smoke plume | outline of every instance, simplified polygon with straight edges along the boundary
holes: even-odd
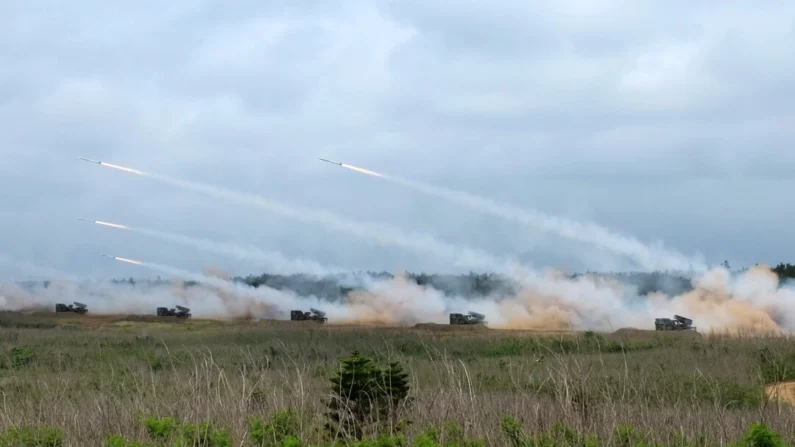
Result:
[[[719,330],[784,333],[795,329],[795,291],[779,287],[777,276],[766,266],[757,266],[733,278],[727,269],[715,268],[696,279],[693,290],[674,296],[658,293],[642,296],[635,294],[634,289],[615,281],[589,275],[571,279],[560,279],[551,274],[536,286],[523,288],[519,294],[499,300],[495,317],[491,319],[494,327],[512,327],[517,328],[538,327],[541,321],[546,328],[588,330],[613,330],[623,327],[653,329],[654,318],[672,318],[675,314],[691,318],[700,330]]]
[[[345,304],[345,321],[362,323],[407,324],[426,322],[445,323],[449,313],[475,311],[486,315],[491,328],[612,331],[624,327],[654,330],[654,319],[681,315],[692,319],[700,331],[720,330],[783,333],[795,330],[795,291],[779,286],[777,277],[767,266],[757,266],[736,277],[722,267],[713,269],[696,279],[693,290],[677,295],[668,295],[658,292],[643,296],[636,294],[636,287],[592,274],[570,279],[553,270],[545,272],[542,279],[532,285],[519,288],[516,293],[468,299],[447,296],[432,288],[418,285],[399,275],[392,279],[374,282],[364,291],[351,292]]]
[[[583,223],[560,217],[551,216],[534,209],[523,209],[462,191],[431,185],[368,170],[344,163],[340,165],[351,170],[386,180],[415,190],[433,196],[471,208],[478,211],[490,214],[566,238],[595,245],[621,255],[631,257],[642,269],[650,270],[706,271],[706,265],[701,255],[689,257],[666,247],[660,242],[653,244],[645,244],[634,238],[616,233],[594,223]]]
[[[127,230],[163,240],[173,242],[201,250],[241,259],[248,259],[261,261],[265,263],[265,268],[270,272],[276,274],[290,274],[301,273],[319,276],[334,274],[344,274],[347,270],[337,267],[326,266],[311,260],[297,259],[291,259],[276,251],[265,251],[252,246],[246,247],[200,238],[196,238],[179,234],[140,227],[135,227],[96,220],[92,222],[105,227]]]
[[[147,177],[168,184],[214,197],[267,210],[288,217],[319,224],[328,228],[387,245],[393,245],[421,253],[426,253],[449,260],[452,265],[460,268],[479,269],[485,271],[495,271],[519,277],[532,276],[533,272],[514,260],[497,257],[475,249],[448,244],[428,235],[411,233],[383,224],[370,224],[349,220],[327,211],[288,205],[260,196],[157,174],[145,172],[104,162],[101,165]]]
[[[738,331],[761,333],[788,333],[795,329],[795,290],[779,283],[777,275],[764,265],[754,267],[736,275],[721,267],[713,269],[695,279],[692,290],[673,295],[657,292],[639,295],[635,285],[592,274],[571,278],[553,270],[542,272],[534,283],[471,298],[447,294],[427,285],[419,285],[402,275],[384,279],[368,277],[361,279],[362,287],[351,291],[340,301],[331,301],[267,287],[253,287],[231,281],[228,275],[217,269],[206,269],[204,274],[187,272],[173,267],[140,261],[125,260],[183,280],[196,281],[197,286],[175,281],[147,282],[54,281],[34,284],[0,283],[0,310],[52,309],[56,302],[70,303],[74,300],[88,304],[90,314],[134,314],[153,315],[156,307],[180,304],[190,307],[195,317],[212,318],[289,319],[289,310],[317,308],[326,312],[330,324],[383,324],[407,326],[419,323],[447,323],[449,313],[475,311],[485,315],[491,329],[580,330],[612,331],[624,327],[654,329],[654,318],[670,318],[680,315],[693,319],[699,331]]]

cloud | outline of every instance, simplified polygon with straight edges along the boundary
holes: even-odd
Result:
[[[250,1],[221,5],[208,2],[138,2],[124,6],[84,1],[53,4],[35,1],[0,9],[0,189],[0,250],[7,256],[82,274],[135,274],[123,266],[106,266],[96,255],[107,250],[191,269],[217,264],[237,275],[255,270],[257,265],[72,224],[74,217],[105,219],[234,243],[251,243],[292,256],[363,269],[446,269],[446,261],[392,248],[379,247],[321,227],[216,202],[182,191],[77,163],[76,156],[84,156],[272,197],[279,201],[328,210],[353,219],[388,222],[411,232],[422,231],[452,243],[568,269],[632,267],[591,246],[549,237],[368,178],[322,166],[314,157],[321,156],[575,218],[593,220],[646,241],[660,240],[685,253],[702,252],[711,262],[778,263],[795,249],[782,224],[795,216],[780,194],[793,188],[793,132],[795,6],[773,0],[716,9],[681,1],[565,1],[539,5],[511,0],[497,4],[466,2],[452,8],[442,1],[339,1],[281,5]]]

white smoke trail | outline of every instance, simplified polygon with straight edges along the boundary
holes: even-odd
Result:
[[[590,243],[618,254],[628,256],[638,263],[641,268],[648,270],[707,271],[706,263],[701,255],[690,257],[665,247],[661,242],[647,245],[634,238],[616,233],[594,223],[583,223],[560,217],[551,216],[534,209],[523,209],[462,191],[418,182],[399,177],[376,172],[341,162],[342,167],[368,175],[384,179],[394,183],[480,211],[577,241]]]
[[[477,268],[488,270],[496,269],[501,272],[515,274],[525,268],[514,262],[498,258],[471,248],[460,247],[442,242],[428,235],[408,233],[384,224],[366,224],[346,219],[326,211],[285,205],[259,196],[162,176],[149,175],[154,178],[173,185],[244,204],[255,206],[286,216],[323,225],[361,238],[373,240],[385,244],[396,245],[411,250],[429,253],[451,260],[456,266]]]
[[[287,258],[279,252],[262,250],[255,247],[246,247],[199,238],[191,237],[179,234],[140,227],[136,227],[97,220],[93,221],[87,220],[99,225],[112,228],[127,230],[164,240],[207,251],[240,259],[251,259],[265,262],[269,273],[278,274],[295,274],[300,273],[321,276],[335,274],[339,275],[347,273],[347,270],[337,267],[328,266],[309,260]]]
[[[11,259],[4,255],[0,255],[0,262],[34,275],[27,275],[29,280],[20,282],[0,281],[0,310],[5,311],[35,310],[52,312],[56,303],[70,304],[77,301],[88,304],[90,314],[110,314],[129,313],[153,315],[156,307],[167,306],[173,301],[190,301],[198,306],[195,315],[210,317],[269,316],[283,317],[289,313],[288,305],[302,305],[305,301],[317,305],[318,300],[300,298],[291,293],[283,292],[267,287],[256,288],[200,274],[196,274],[164,265],[149,263],[122,257],[108,256],[118,261],[145,267],[180,278],[192,280],[201,285],[197,287],[151,286],[148,281],[130,283],[120,282],[91,281],[53,269]],[[37,276],[40,281],[31,283],[30,276]]]
[[[404,232],[399,229],[382,224],[366,224],[346,219],[326,211],[285,205],[256,195],[146,172],[101,162],[102,165],[144,176],[185,189],[204,193],[211,196],[257,207],[289,217],[320,224],[352,235],[386,244],[399,246],[407,249],[430,254],[448,259],[454,265],[458,267],[472,268],[499,272],[524,281],[530,280],[536,273],[513,260],[496,257],[474,249],[457,246],[442,242],[431,236]]]
[[[210,315],[222,315],[241,316],[241,314],[262,318],[278,318],[283,319],[289,317],[289,311],[295,309],[306,309],[310,307],[327,309],[329,315],[338,317],[345,314],[346,310],[338,304],[314,297],[302,297],[292,292],[279,290],[264,286],[254,287],[206,274],[198,274],[167,265],[118,257],[113,258],[117,260],[146,267],[178,278],[190,280],[213,288],[220,299],[221,308],[215,308]]]
[[[215,277],[194,273],[174,267],[161,264],[136,260],[115,256],[113,258],[119,261],[142,266],[182,279],[186,279],[214,287],[232,293],[238,293],[244,290],[248,292],[255,290],[259,296],[280,300],[284,298],[285,294],[275,289],[267,287],[261,287],[254,289],[250,287]]]

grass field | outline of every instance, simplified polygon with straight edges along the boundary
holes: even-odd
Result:
[[[742,440],[755,423],[762,423],[787,442],[795,440],[795,414],[787,403],[765,397],[771,383],[795,379],[795,344],[783,337],[743,337],[622,330],[614,334],[505,331],[430,325],[419,328],[338,327],[313,323],[178,321],[149,318],[0,314],[0,429],[0,445],[104,446],[147,445],[328,445],[324,428],[334,388],[331,379],[342,371],[339,359],[358,352],[380,366],[397,361],[408,375],[408,399],[392,402],[389,413],[363,429],[366,440],[382,437],[381,442],[361,445],[681,445],[725,445]],[[764,427],[757,425],[753,437],[764,438]]]

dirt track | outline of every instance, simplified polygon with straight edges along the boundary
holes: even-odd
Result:
[[[0,311],[0,327],[37,327],[78,326],[96,329],[114,327],[126,327],[142,325],[163,326],[161,325],[217,326],[239,325],[265,327],[289,327],[322,328],[326,330],[358,330],[362,329],[414,331],[440,333],[465,333],[490,334],[567,337],[580,335],[584,331],[571,329],[509,328],[493,328],[486,325],[452,325],[441,323],[420,323],[413,325],[407,325],[380,323],[330,322],[320,325],[313,321],[298,321],[266,319],[256,320],[249,318],[234,318],[218,319],[196,318],[184,319],[176,317],[158,317],[153,315],[95,314],[78,315],[71,313],[56,313],[41,310],[32,312]],[[647,339],[661,337],[689,337],[698,338],[704,336],[696,331],[670,331],[662,332],[651,329],[621,328],[612,333],[600,333],[614,339]]]
[[[79,315],[71,313],[56,313],[41,310],[32,312],[0,311],[0,327],[42,327],[77,326],[96,329],[115,327],[132,327],[142,325],[157,327],[165,325],[216,326],[239,325],[265,327],[294,327],[315,328],[327,330],[362,330],[360,329],[415,331],[443,333],[509,333],[555,335],[576,333],[569,330],[508,329],[493,329],[483,325],[454,325],[430,323],[421,323],[414,325],[407,325],[380,323],[330,322],[320,325],[313,321],[305,321],[275,320],[271,319],[255,320],[243,318],[209,319],[195,317],[188,319],[173,317],[160,317],[152,315],[96,314]]]
[[[765,387],[765,393],[768,398],[772,400],[779,400],[787,403],[791,405],[795,405],[795,382],[780,382],[778,383],[772,384]]]

